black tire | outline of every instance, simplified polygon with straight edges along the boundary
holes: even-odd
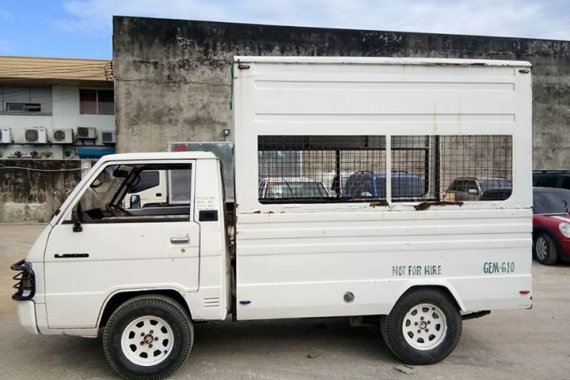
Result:
[[[541,231],[536,237],[534,245],[534,255],[538,262],[545,265],[553,265],[557,263],[559,254],[559,245],[557,241],[547,233]]]
[[[436,289],[417,289],[407,293],[399,299],[390,314],[381,319],[381,330],[385,343],[395,356],[407,364],[418,365],[432,364],[441,361],[451,353],[459,342],[462,330],[462,320],[455,303],[451,301],[445,293]]]
[[[185,310],[176,302],[170,298],[158,295],[147,295],[133,298],[125,302],[113,312],[105,327],[103,337],[103,345],[105,356],[109,364],[117,374],[126,379],[134,379],[157,380],[171,376],[186,360],[192,348],[194,335],[193,325]]]

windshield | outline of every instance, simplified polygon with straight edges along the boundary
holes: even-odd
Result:
[[[508,189],[512,188],[512,181],[511,181],[507,179],[485,179],[480,181],[480,183],[481,189],[483,193],[488,190],[493,189],[503,189],[508,188]]]
[[[533,214],[561,214],[568,213],[570,206],[570,191],[557,189],[552,191],[534,191],[533,202]]]

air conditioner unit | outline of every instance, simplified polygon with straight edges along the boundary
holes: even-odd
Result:
[[[114,131],[102,131],[101,135],[101,139],[103,144],[115,144],[116,142],[116,135]]]
[[[3,144],[10,144],[13,142],[11,129],[9,128],[0,128],[0,143]]]
[[[96,128],[90,127],[78,127],[77,129],[77,133],[76,137],[79,139],[90,139],[95,140],[97,137],[97,132]]]
[[[6,103],[6,112],[31,112],[29,113],[41,112],[41,104],[37,103]]]
[[[52,140],[54,144],[72,144],[73,142],[73,129],[55,129],[53,133],[53,140]]]
[[[44,127],[35,127],[33,128],[25,129],[24,131],[24,135],[25,143],[38,144],[44,144],[48,142],[47,139],[47,129]]]

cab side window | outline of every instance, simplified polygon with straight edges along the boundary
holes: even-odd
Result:
[[[96,178],[84,192],[74,209],[72,218],[74,222],[85,223],[122,223],[145,222],[178,221],[186,221],[190,220],[192,168],[190,164],[139,164],[135,165],[110,165],[103,169]]]
[[[156,170],[150,170],[148,171],[142,171],[140,174],[140,179],[139,183],[133,186],[129,191],[133,193],[138,193],[151,188],[156,187],[160,185],[160,172]]]

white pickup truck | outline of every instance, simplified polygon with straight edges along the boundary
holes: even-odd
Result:
[[[16,295],[20,323],[33,334],[102,337],[105,355],[113,370],[127,379],[166,378],[182,365],[192,350],[194,321],[275,319],[280,318],[345,317],[356,323],[363,317],[378,321],[386,345],[403,362],[415,364],[437,363],[451,353],[460,339],[463,319],[481,316],[495,309],[526,309],[532,306],[531,247],[531,66],[526,62],[467,60],[371,58],[236,57],[233,69],[233,89],[235,148],[222,160],[212,152],[196,152],[184,143],[174,149],[186,152],[117,154],[103,157],[73,191],[38,238],[25,259],[11,266],[19,272]],[[513,186],[501,195],[463,202],[444,198],[455,177],[505,178]],[[153,186],[140,183],[150,178],[176,178],[178,183],[145,202],[129,195]],[[223,171],[229,156],[236,170]],[[307,191],[311,186],[326,187],[325,191]]]

